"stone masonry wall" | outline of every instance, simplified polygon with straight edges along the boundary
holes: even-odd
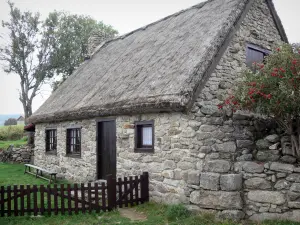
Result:
[[[20,163],[30,163],[33,156],[33,151],[31,146],[26,146],[17,148],[13,147],[6,150],[0,151],[0,162]]]
[[[218,217],[235,219],[248,218],[254,219],[273,218],[281,216],[296,220],[299,206],[299,170],[294,157],[288,154],[288,141],[278,144],[273,140],[269,140],[269,134],[283,135],[277,129],[272,122],[255,119],[246,115],[238,114],[225,116],[218,110],[217,105],[223,100],[239,77],[240,71],[245,68],[246,50],[247,42],[269,49],[281,40],[266,3],[262,0],[257,0],[234,37],[216,69],[209,79],[190,112],[186,114],[180,113],[166,113],[116,117],[117,135],[117,176],[136,175],[148,170],[150,174],[150,193],[152,200],[167,203],[184,203],[190,210],[216,212]],[[54,169],[62,176],[77,181],[85,181],[94,180],[96,176],[96,119],[76,121],[52,124],[37,124],[36,133],[35,163],[44,167]],[[154,120],[155,128],[155,152],[151,154],[134,153],[134,130],[129,125],[142,120]],[[66,128],[72,124],[80,125],[82,129],[82,153],[81,158],[70,158],[65,155]],[[57,127],[58,147],[57,155],[45,155],[45,127]]]
[[[56,171],[60,177],[79,182],[84,182],[91,181],[95,180],[96,174],[96,124],[95,120],[84,120],[80,121],[71,121],[62,123],[42,124],[36,124],[35,143],[35,150],[34,164],[47,169],[52,171]],[[71,126],[81,126],[81,158],[76,158],[66,155],[66,129]],[[53,128],[57,129],[57,153],[53,155],[54,154],[47,154],[45,151],[45,128]]]

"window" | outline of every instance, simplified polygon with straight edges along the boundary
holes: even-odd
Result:
[[[140,122],[135,122],[135,152],[148,152],[153,153],[154,151],[154,121],[142,121]]]
[[[251,44],[247,45],[246,60],[246,64],[250,69],[255,70],[254,66],[253,68],[253,63],[262,63],[264,60],[265,56],[269,55],[270,53],[271,52],[267,50],[254,45],[249,45]]]
[[[81,128],[71,128],[67,129],[66,141],[67,155],[71,155],[80,156],[81,154]]]
[[[55,129],[46,129],[45,134],[46,134],[45,137],[46,148],[46,152],[50,153],[52,152],[56,152],[57,148],[57,130]]]

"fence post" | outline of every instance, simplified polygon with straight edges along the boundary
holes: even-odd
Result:
[[[109,211],[115,209],[116,207],[116,178],[111,175],[107,175],[107,197],[108,209]]]
[[[141,186],[141,193],[142,201],[145,202],[149,202],[149,176],[148,172],[143,172]]]

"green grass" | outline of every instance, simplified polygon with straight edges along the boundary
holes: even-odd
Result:
[[[17,185],[34,185],[32,184],[40,185],[42,184],[47,185],[49,182],[39,178],[35,178],[35,176],[28,174],[24,174],[24,165],[20,164],[16,164],[0,163],[0,186]],[[60,181],[59,179],[58,183],[68,183],[65,181]]]
[[[39,224],[48,225],[74,225],[72,224],[85,225],[95,224],[103,225],[110,224],[133,225],[209,225],[240,225],[245,223],[236,223],[229,221],[220,222],[215,220],[213,215],[206,214],[204,215],[197,215],[188,213],[180,206],[169,206],[153,203],[152,202],[134,207],[135,210],[142,213],[147,216],[147,221],[134,222],[127,218],[122,217],[118,211],[108,212],[96,214],[97,213],[87,214],[81,214],[69,216],[70,215],[57,215],[38,217],[32,217],[28,216],[20,217],[0,217],[0,224],[3,225],[41,225]],[[48,182],[41,179],[37,179],[33,176],[28,174],[24,174],[24,166],[16,164],[8,164],[0,163],[0,186],[27,184],[33,185],[48,184]],[[300,225],[300,223],[290,222],[271,221],[258,224],[261,225]],[[258,225],[257,223],[246,222],[247,225]],[[61,181],[58,183],[64,183],[67,181]]]
[[[15,125],[11,126],[1,126],[0,129],[0,140],[3,141],[18,140],[23,138],[25,133],[24,132],[24,125]]]
[[[12,141],[0,141],[0,149],[5,150],[11,145],[14,145],[14,147],[19,147],[23,146],[27,144],[27,138],[23,138],[23,139]]]
[[[152,203],[147,203],[134,208],[139,212],[143,212],[147,217],[147,221],[134,222],[127,218],[121,217],[118,211],[108,212],[96,214],[97,213],[89,214],[81,214],[69,216],[69,215],[48,216],[40,217],[12,217],[0,218],[0,225],[38,225],[42,224],[49,225],[74,225],[72,224],[85,225],[95,224],[104,225],[112,224],[131,225],[241,225],[246,223],[237,223],[226,221],[221,222],[215,220],[213,215],[205,214],[207,215],[190,215],[189,217],[173,221],[174,220],[168,221],[167,216],[168,206]],[[271,221],[269,222],[257,223],[253,223],[247,222],[246,225],[299,225],[300,223],[290,222],[281,222]]]

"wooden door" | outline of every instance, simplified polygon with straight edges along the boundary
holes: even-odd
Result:
[[[115,120],[105,120],[107,121],[102,121],[98,122],[97,127],[97,178],[100,179],[106,179],[107,175],[111,174],[116,177],[116,125]]]

